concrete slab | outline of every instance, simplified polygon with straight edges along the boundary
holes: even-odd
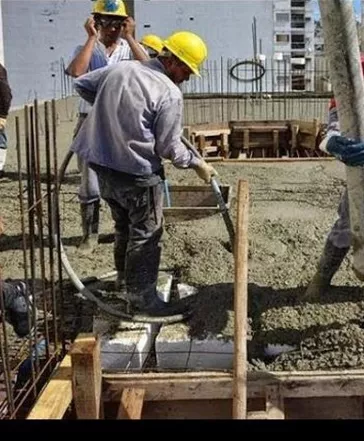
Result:
[[[189,328],[185,324],[163,325],[155,341],[157,366],[162,369],[175,369],[210,370],[215,369],[220,370],[231,369],[233,366],[233,359],[234,347],[233,340],[227,340],[218,336],[200,340],[189,335]]]

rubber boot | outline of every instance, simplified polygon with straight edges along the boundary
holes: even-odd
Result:
[[[128,251],[127,257],[126,274],[127,297],[129,304],[129,312],[135,313],[152,317],[164,317],[179,314],[189,314],[190,305],[186,306],[186,302],[181,301],[170,303],[165,302],[159,297],[157,289],[158,277],[158,272],[161,255],[161,247],[150,244],[146,244],[141,254],[141,249],[137,250]]]
[[[323,253],[320,259],[317,271],[310,283],[304,295],[304,300],[316,300],[329,289],[333,277],[339,268],[349,250],[349,247],[339,248],[333,245],[331,241],[327,240],[324,249]]]
[[[98,244],[99,217],[100,201],[96,201],[88,204],[80,204],[81,210],[81,214],[83,234],[80,245],[79,245],[78,249],[84,253],[90,253],[94,251]]]

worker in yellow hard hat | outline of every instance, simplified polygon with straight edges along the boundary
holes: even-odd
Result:
[[[125,295],[133,310],[152,315],[169,315],[177,310],[158,299],[157,284],[160,255],[160,241],[163,231],[163,188],[164,173],[162,159],[168,159],[177,168],[194,170],[201,179],[208,183],[216,172],[212,166],[189,151],[181,141],[183,109],[183,95],[178,85],[188,80],[191,74],[199,75],[199,69],[207,56],[207,47],[199,36],[190,32],[176,32],[163,41],[163,49],[157,57],[143,63],[125,61],[118,66],[89,73],[75,81],[76,91],[95,107],[84,124],[84,128],[72,143],[71,150],[88,162],[98,175],[102,197],[109,204],[115,224],[115,242],[114,255],[117,274],[117,288],[126,287]]]
[[[128,16],[124,2],[120,0],[96,0],[94,4],[91,17],[88,18],[84,26],[87,33],[87,39],[85,44],[77,46],[72,56],[72,60],[66,69],[66,73],[75,78],[88,72],[108,65],[115,64],[126,59],[134,59],[146,62],[149,58],[140,44],[134,39],[135,23],[133,18]],[[100,195],[97,177],[94,171],[88,167],[87,163],[79,159],[79,166],[81,173],[81,184],[79,190],[79,196],[83,233],[79,248],[83,252],[91,252],[96,246],[98,242]],[[92,107],[85,100],[81,99],[79,105],[79,115],[74,134],[76,136]]]
[[[158,36],[154,34],[148,34],[144,36],[143,37],[140,42],[146,50],[147,51],[150,58],[154,58],[160,53],[163,48],[163,40]]]
[[[318,262],[316,272],[310,282],[303,296],[305,300],[314,301],[319,300],[321,296],[326,294],[331,286],[331,281],[339,269],[353,244],[353,240],[351,228],[348,191],[346,188],[342,195],[337,212],[338,216],[329,233],[326,239],[322,253]],[[329,105],[328,116],[328,125],[326,134],[319,144],[319,149],[326,153],[331,154],[346,165],[352,167],[364,166],[364,143],[360,140],[350,138],[341,132],[339,117],[338,106],[335,98],[331,98]],[[360,54],[360,63],[363,75],[364,73],[364,54]],[[356,275],[355,262],[354,262],[353,268]]]

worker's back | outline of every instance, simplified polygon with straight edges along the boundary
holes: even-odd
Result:
[[[176,112],[171,119],[171,124],[181,124],[182,102],[182,95],[179,89],[163,72],[163,65],[157,60],[152,60],[145,63],[133,61],[122,61],[117,65],[104,71],[98,80],[96,97],[92,110],[75,140],[71,150],[75,150],[89,162],[126,173],[138,175],[149,175],[159,170],[161,166],[161,160],[155,152],[155,131],[158,131],[158,117],[160,113],[172,108]],[[164,127],[168,132],[172,127]]]

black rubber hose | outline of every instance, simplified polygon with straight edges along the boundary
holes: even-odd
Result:
[[[265,67],[259,62],[255,61],[245,60],[246,61],[239,62],[235,64],[235,65],[231,67],[229,73],[231,77],[240,82],[253,82],[258,81],[265,75],[266,71]],[[258,76],[253,78],[247,79],[241,78],[236,74],[234,72],[235,69],[244,65],[249,65],[260,68],[260,72]]]

